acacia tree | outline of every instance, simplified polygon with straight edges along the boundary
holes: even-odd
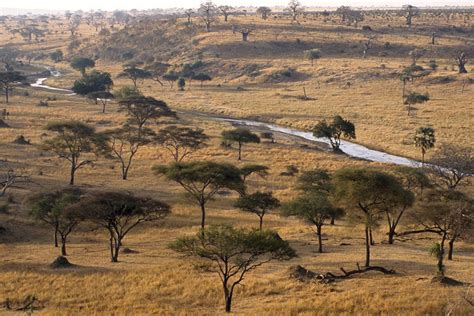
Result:
[[[370,252],[371,240],[370,236],[372,229],[376,226],[381,214],[386,208],[387,202],[397,196],[402,189],[400,184],[394,176],[374,170],[361,168],[359,169],[346,168],[337,171],[334,176],[333,181],[333,196],[337,202],[345,209],[352,218],[364,224],[365,228],[365,241],[366,251],[365,266],[370,267]]]
[[[185,158],[197,150],[207,146],[206,142],[210,139],[209,138],[202,129],[194,129],[186,127],[181,127],[170,125],[158,131],[154,140],[163,145],[171,154],[175,162],[181,162]]]
[[[81,122],[75,121],[67,121],[65,122],[56,122],[50,123],[46,126],[46,130],[58,133],[57,135],[51,139],[46,140],[43,145],[45,150],[53,152],[61,159],[67,160],[70,164],[70,179],[69,184],[74,186],[75,180],[75,175],[78,169],[90,164],[94,161],[89,159],[81,160],[82,154],[89,153],[94,153],[96,156],[105,154],[108,150],[106,139],[99,134],[97,134],[94,128]]]
[[[334,207],[330,202],[326,194],[319,192],[312,192],[310,193],[306,193],[297,198],[284,206],[281,214],[284,216],[295,216],[307,222],[311,225],[314,225],[316,229],[316,234],[318,238],[318,252],[323,253],[322,232],[322,228],[328,221],[342,217],[344,213],[342,209]]]
[[[428,94],[423,94],[416,92],[412,92],[407,95],[406,95],[404,100],[404,104],[407,105],[407,114],[410,115],[412,110],[412,106],[416,104],[421,104],[426,102],[430,100]]]
[[[402,9],[404,11],[404,15],[406,20],[406,25],[411,26],[413,17],[418,16],[419,14],[419,10],[417,7],[408,4],[403,6]]]
[[[224,17],[224,21],[227,22],[228,20],[228,16],[232,13],[233,9],[233,7],[226,5],[222,6],[219,6],[218,9],[222,14]]]
[[[83,78],[86,74],[86,69],[95,67],[95,61],[89,58],[79,57],[74,57],[71,62],[70,65],[73,69],[80,71],[80,72]]]
[[[242,148],[243,144],[250,143],[260,143],[260,139],[258,135],[245,128],[237,128],[233,130],[222,131],[222,137],[224,141],[230,142],[234,142],[238,143],[238,160],[241,160],[242,156]]]
[[[456,145],[443,145],[433,156],[430,161],[430,163],[427,167],[430,174],[434,176],[435,182],[447,189],[455,189],[459,186],[469,185],[469,180],[474,174],[474,155],[473,150],[467,147],[463,147]]]
[[[119,105],[122,111],[126,111],[128,118],[127,122],[129,125],[136,126],[140,132],[149,121],[156,120],[162,117],[176,117],[176,113],[172,111],[164,101],[158,100],[152,97],[146,97],[141,95],[137,95],[133,94],[133,95],[119,101]]]
[[[263,7],[259,7],[256,12],[263,20],[266,20],[271,13],[272,11],[269,7],[261,6]]]
[[[244,195],[239,198],[234,206],[244,211],[256,214],[259,218],[259,230],[262,231],[263,225],[263,219],[266,214],[270,211],[272,211],[280,207],[280,201],[274,197],[272,192],[262,192],[258,191],[254,193],[249,195]]]
[[[314,60],[320,59],[321,57],[321,53],[319,49],[310,49],[312,50],[305,51],[305,55],[306,59],[310,60],[312,67],[314,64]]]
[[[192,9],[186,9],[184,12],[185,16],[186,14],[187,20],[188,25],[191,24],[191,18],[194,13],[194,10]]]
[[[120,78],[126,78],[130,79],[133,83],[134,87],[137,87],[138,82],[142,82],[146,79],[152,78],[153,76],[151,72],[134,66],[130,66],[132,67],[127,67],[123,69],[121,73],[119,73],[117,77]]]
[[[215,4],[211,1],[206,1],[200,5],[198,12],[202,21],[205,25],[205,28],[206,32],[210,32],[212,24],[216,22],[217,20],[216,16],[217,14],[217,10],[218,10]]]
[[[66,245],[68,236],[77,226],[82,220],[82,216],[68,208],[69,206],[78,202],[83,192],[78,189],[70,189],[43,192],[32,195],[27,199],[27,203],[30,208],[30,216],[51,226],[54,230],[54,241],[55,247],[58,247],[58,234],[61,240],[61,256],[67,256]]]
[[[303,9],[300,2],[297,0],[290,0],[290,1],[287,6],[286,11],[288,11],[292,17],[292,21],[295,22],[297,21],[297,18],[299,14],[303,11]]]
[[[0,198],[6,195],[7,190],[19,184],[24,184],[30,182],[30,176],[20,169],[16,168],[11,164],[5,161],[0,160]]]
[[[105,136],[108,139],[109,147],[114,158],[119,161],[121,167],[122,179],[126,181],[133,161],[140,148],[152,142],[155,133],[150,128],[143,128],[139,131],[137,127],[129,125],[124,125],[123,127],[116,129],[103,132]]]
[[[93,93],[104,93],[109,91],[113,85],[113,81],[110,74],[106,72],[93,71],[89,74],[84,75],[81,79],[75,81],[72,89],[74,93],[79,95],[86,96]]]
[[[355,127],[353,123],[348,120],[344,120],[341,116],[337,115],[338,116],[334,116],[332,123],[327,123],[326,120],[321,121],[314,127],[313,132],[313,136],[318,137],[327,138],[329,141],[333,151],[338,152],[340,151],[341,137],[344,137],[348,139],[356,139]]]
[[[217,193],[223,189],[229,189],[241,192],[243,184],[240,175],[239,169],[230,164],[204,161],[196,161],[192,162],[188,162],[174,163],[167,166],[154,166],[153,169],[156,175],[163,175],[169,180],[177,182],[199,205],[201,210],[201,228],[205,228],[206,208],[207,203],[212,200]]]
[[[458,56],[456,56],[455,60],[457,64],[459,73],[467,73],[465,66],[467,63],[468,61],[465,52],[460,52]]]
[[[87,220],[107,230],[109,234],[109,242],[111,262],[118,262],[119,251],[124,239],[129,232],[144,222],[154,222],[162,220],[171,213],[170,208],[166,203],[148,198],[134,196],[133,194],[120,192],[102,192],[92,192],[86,195],[77,203],[71,206],[72,209],[80,214]]]
[[[243,188],[246,188],[246,181],[250,176],[254,174],[260,176],[258,177],[264,178],[269,174],[268,172],[269,168],[266,166],[255,164],[246,164],[241,167],[240,170],[242,181],[243,185],[244,184]],[[240,194],[245,195],[245,191]]]
[[[0,88],[2,88],[4,92],[5,96],[5,101],[8,105],[9,101],[9,94],[15,84],[26,80],[26,77],[20,73],[15,71],[8,71],[6,72],[0,72]]]
[[[434,147],[436,142],[435,134],[435,130],[433,128],[427,127],[421,127],[416,130],[414,138],[414,143],[415,147],[417,147],[421,148],[422,158],[422,166],[424,166],[425,158],[426,151]]]
[[[228,226],[215,226],[201,231],[194,237],[182,237],[170,245],[171,249],[188,257],[193,257],[211,262],[206,268],[219,274],[223,287],[225,303],[225,312],[231,312],[232,301],[235,287],[243,281],[247,273],[266,263],[275,260],[289,260],[296,256],[296,252],[290,247],[288,242],[281,239],[276,232],[239,229]]]
[[[146,69],[143,70],[150,72],[151,76],[150,77],[152,80],[158,82],[162,87],[164,83],[161,81],[165,79],[162,77],[166,74],[169,69],[171,65],[166,63],[158,62],[156,62],[152,64],[144,68]]]
[[[439,235],[441,239],[437,246],[439,251],[437,256],[439,272],[444,273],[444,268],[443,261],[445,253],[445,242],[449,243],[448,259],[452,260],[454,245],[455,241],[464,233],[472,229],[474,221],[474,211],[472,199],[459,191],[458,190],[432,190],[423,195],[423,197],[418,203],[417,211],[414,215],[415,221],[424,228],[416,232],[422,232],[433,233]]]
[[[204,73],[198,73],[198,74],[193,76],[192,79],[196,80],[201,82],[201,89],[203,86],[204,81],[211,81],[212,79],[213,78],[209,75]]]
[[[87,93],[87,97],[95,102],[97,105],[99,101],[102,105],[102,113],[106,113],[106,107],[108,102],[114,99],[115,97],[111,92],[107,91],[95,91],[88,94]]]

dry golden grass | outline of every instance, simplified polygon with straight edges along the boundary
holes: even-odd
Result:
[[[32,190],[55,188],[67,184],[67,165],[49,153],[42,153],[39,146],[44,136],[44,127],[48,121],[71,119],[87,122],[101,130],[120,126],[125,117],[112,102],[106,114],[100,114],[100,107],[80,98],[29,88],[30,97],[23,97],[16,93],[7,107],[12,115],[8,122],[13,128],[0,130],[1,157],[17,163],[33,176],[35,184],[12,192],[15,202],[9,215],[0,214],[0,222],[12,233],[0,238],[0,301],[7,299],[19,300],[34,293],[45,307],[35,313],[47,315],[159,314],[168,315],[201,315],[220,314],[223,310],[222,290],[217,275],[195,271],[188,260],[184,260],[166,247],[178,236],[195,233],[199,226],[199,211],[183,194],[180,187],[152,174],[151,166],[172,161],[166,151],[158,146],[145,147],[139,154],[127,181],[121,180],[117,163],[102,158],[91,167],[78,170],[77,184],[86,188],[122,189],[164,200],[173,205],[173,213],[161,226],[147,225],[131,233],[124,241],[125,246],[137,250],[138,254],[122,255],[118,264],[109,263],[106,232],[85,225],[72,235],[69,246],[70,261],[79,266],[69,271],[53,271],[47,266],[59,252],[52,245],[50,229],[29,220],[19,202]],[[229,31],[200,34],[198,49],[219,51],[220,59],[210,56],[205,60],[242,65],[251,63],[272,65],[257,78],[220,76],[201,89],[196,81],[188,91],[180,92],[147,81],[139,87],[147,94],[165,100],[174,109],[179,110],[184,123],[203,128],[212,138],[210,146],[194,154],[193,158],[237,163],[236,152],[219,147],[221,131],[232,126],[194,114],[200,112],[241,117],[252,117],[307,129],[320,119],[340,114],[356,123],[358,142],[396,154],[418,157],[418,151],[410,142],[416,127],[430,125],[436,129],[439,143],[460,143],[473,148],[473,88],[468,85],[461,95],[461,80],[440,86],[417,81],[415,90],[430,93],[432,101],[420,106],[414,117],[408,117],[401,103],[401,87],[398,79],[365,79],[365,73],[399,71],[401,66],[409,63],[408,58],[394,58],[382,61],[371,56],[367,59],[325,56],[313,67],[299,55],[269,52],[270,56],[255,56],[248,52],[253,46],[275,38],[272,30],[252,33],[250,43],[239,43],[240,38]],[[342,221],[324,230],[325,254],[316,254],[316,239],[310,227],[300,221],[272,215],[265,217],[264,226],[277,230],[297,250],[299,257],[289,262],[271,263],[250,274],[236,294],[233,308],[236,314],[261,315],[443,315],[452,310],[455,315],[468,315],[474,312],[462,299],[463,287],[445,287],[429,282],[436,265],[427,250],[436,239],[420,238],[391,245],[380,243],[386,238],[384,221],[375,235],[376,245],[373,249],[373,263],[395,269],[399,274],[387,276],[370,273],[332,284],[300,283],[288,277],[288,268],[297,263],[317,272],[338,272],[340,267],[351,268],[364,259],[363,229]],[[244,163],[260,163],[271,167],[271,174],[265,179],[254,178],[249,183],[252,190],[272,190],[282,201],[288,201],[297,194],[293,188],[295,179],[281,176],[287,165],[296,165],[302,170],[317,168],[333,170],[346,166],[382,166],[329,153],[314,144],[277,134],[277,143],[244,146]],[[307,20],[302,24],[310,31],[285,31],[280,35],[290,40],[309,38],[316,42],[357,41],[364,37],[333,31],[334,24],[324,24],[320,21]],[[257,225],[257,217],[234,210],[233,205],[236,195],[219,197],[210,205],[208,224],[227,223],[253,227]],[[447,262],[447,274],[464,282],[473,283],[474,245],[461,242],[456,247],[454,260]],[[266,74],[291,67],[307,75],[305,80],[273,84],[263,83]],[[33,49],[66,48],[68,35],[52,24],[59,32],[48,35],[44,43],[24,45]],[[427,36],[392,34],[388,32],[376,41],[417,45],[430,41]],[[55,66],[64,72],[64,77],[47,79],[49,85],[68,88],[79,75],[62,62]],[[120,64],[100,61],[96,68],[116,74],[122,69]],[[432,76],[458,75],[442,68],[451,66],[451,59],[438,60],[441,69]],[[10,143],[20,134],[31,140],[33,146],[21,146]],[[59,99],[43,109],[35,104],[53,94]],[[81,25],[81,37],[97,41],[91,28]],[[444,45],[458,45],[464,40],[453,36],[442,40]],[[401,20],[380,22],[369,20],[363,24],[382,26],[388,23],[399,26]],[[0,43],[21,43],[4,32],[0,36]],[[314,100],[300,101],[303,86]],[[267,21],[275,27],[288,25],[288,20]],[[241,22],[261,24],[260,20],[250,17]],[[130,82],[115,78],[116,87]],[[324,82],[340,74],[340,78],[331,84]],[[430,21],[420,20],[419,25],[427,25]],[[351,82],[351,88],[344,88],[347,81]],[[243,86],[245,91],[237,91],[237,86]]]

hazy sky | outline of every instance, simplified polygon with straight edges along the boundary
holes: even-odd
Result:
[[[31,9],[62,10],[84,10],[99,9],[111,11],[118,9],[141,9],[164,8],[173,8],[180,7],[184,8],[197,7],[205,0],[41,0],[0,0],[0,7],[8,8]],[[474,6],[474,0],[376,0],[299,0],[303,5],[310,6],[319,6],[336,7],[341,5],[358,6],[390,6],[397,7],[407,3],[418,6],[442,6],[447,5],[470,6]],[[262,5],[275,6],[279,6],[286,5],[289,0],[215,0],[214,2],[219,5],[225,4],[234,6],[241,5],[245,6],[249,5],[258,6]]]

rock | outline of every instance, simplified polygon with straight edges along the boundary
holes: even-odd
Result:
[[[62,256],[58,256],[50,265],[50,268],[55,269],[59,269],[70,268],[74,266],[74,265],[69,262],[66,258]]]

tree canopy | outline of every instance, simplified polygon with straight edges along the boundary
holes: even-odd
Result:
[[[321,121],[314,127],[313,132],[314,137],[320,137],[328,139],[334,151],[340,151],[341,137],[344,137],[350,139],[355,139],[356,137],[355,127],[353,123],[348,120],[343,119],[341,116],[337,115],[338,116],[334,116],[333,120],[330,124],[325,120]]]

